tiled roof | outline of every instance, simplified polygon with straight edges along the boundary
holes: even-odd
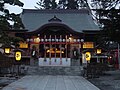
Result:
[[[52,23],[48,21],[54,17],[54,16],[58,17],[56,18],[62,21],[61,22],[57,22],[55,23],[60,23],[64,24],[68,26],[72,29],[78,32],[82,32],[84,30],[99,30],[99,28],[94,22],[92,18],[92,17],[87,9],[75,10],[44,10],[28,9],[24,9],[21,15],[22,20],[27,30],[28,29],[30,31],[32,31],[36,30],[45,24],[47,24]]]
[[[86,9],[82,9],[78,10],[72,9],[73,10],[69,9],[65,10],[67,9],[63,10],[65,9],[56,9],[50,10],[46,9],[46,10],[32,9],[23,9],[23,12],[21,13],[65,13],[63,14],[68,13],[87,13],[88,15],[89,11]]]

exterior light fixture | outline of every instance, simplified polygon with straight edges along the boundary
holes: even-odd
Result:
[[[15,59],[16,61],[20,61],[22,57],[22,52],[19,50],[15,50]]]
[[[37,43],[41,42],[40,41],[40,38],[38,37],[36,38],[34,38],[34,42]]]
[[[97,53],[96,51],[97,54],[101,54],[102,49],[101,51],[101,49],[97,49]]]
[[[71,36],[70,38],[69,36],[69,40],[72,40]]]
[[[3,45],[2,48],[4,49],[4,53],[8,55],[8,53],[9,55],[12,47],[9,45]]]
[[[11,48],[9,47],[5,47],[4,50],[5,55],[6,54],[10,54],[10,52]]]
[[[90,61],[91,57],[91,53],[90,52],[86,52],[85,55],[86,61]]]
[[[84,42],[84,39],[79,40],[82,42]]]

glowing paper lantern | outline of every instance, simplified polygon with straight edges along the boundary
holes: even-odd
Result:
[[[97,54],[100,54],[101,53],[101,49],[97,49]]]
[[[91,57],[91,53],[90,52],[86,52],[85,55],[86,61],[90,61]]]
[[[5,54],[10,54],[10,47],[5,47],[4,50]]]
[[[21,53],[21,51],[17,50],[15,53],[15,57],[16,61],[20,61],[22,56]]]

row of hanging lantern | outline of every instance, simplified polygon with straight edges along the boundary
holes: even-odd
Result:
[[[41,39],[38,37],[36,38],[27,39],[27,42],[33,42],[37,43],[42,42],[84,42],[84,39],[75,39],[71,38],[67,39],[51,39],[53,38],[49,39]]]

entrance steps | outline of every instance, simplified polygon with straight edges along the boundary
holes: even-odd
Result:
[[[76,76],[80,76],[81,74],[81,72],[82,66],[68,66],[70,67],[66,66],[29,66],[27,72],[28,75],[67,75]]]

